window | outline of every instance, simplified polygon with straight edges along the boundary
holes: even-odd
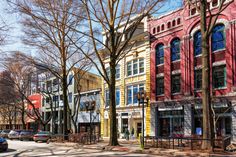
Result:
[[[181,22],[181,19],[179,17],[177,20],[177,24],[178,26]]]
[[[68,95],[68,99],[69,103],[72,103],[72,93],[69,93]]]
[[[173,28],[176,24],[176,21],[174,19],[172,22],[172,23]]]
[[[190,12],[191,17],[192,16],[196,14],[197,13],[197,9],[196,8],[192,8]]]
[[[120,89],[118,87],[116,90],[116,104],[117,106],[120,105]]]
[[[160,77],[162,78],[157,78],[156,83],[156,88],[157,92],[156,90],[157,95],[161,95],[164,94],[164,77]]]
[[[180,74],[176,75],[172,75],[171,82],[171,86],[172,88],[171,89],[172,93],[179,93],[180,91],[181,85],[180,80],[181,82],[180,78],[181,80],[180,75]]]
[[[110,67],[106,68],[106,72],[109,79],[110,77]]]
[[[201,54],[201,49],[202,51],[201,46],[201,32],[199,31],[195,33],[194,36],[194,55],[196,56],[200,54]]]
[[[139,73],[144,73],[144,60],[145,59],[141,58],[139,60]]]
[[[130,76],[132,75],[132,62],[128,62],[127,65],[127,75]]]
[[[105,89],[105,107],[109,107],[110,100],[110,96],[108,88],[106,91]],[[120,105],[120,90],[118,87],[115,91],[115,93],[116,105]]]
[[[131,61],[127,62],[127,76],[135,75],[144,73],[144,59],[142,58],[138,58],[140,59],[135,59]]]
[[[201,69],[199,70],[195,70],[194,73],[194,87],[196,90],[200,90],[202,87],[202,70]]]
[[[160,32],[160,26],[157,26],[157,32]]]
[[[108,107],[109,105],[110,98],[109,91],[110,90],[106,90],[105,93],[105,102],[106,106],[104,107]]]
[[[167,24],[167,28],[170,28],[171,26],[171,22],[168,22]]]
[[[133,75],[139,74],[138,73],[138,60],[136,59],[134,60],[133,61]]]
[[[212,7],[214,7],[218,6],[218,0],[213,0],[212,3]]]
[[[53,96],[53,100],[54,102],[58,102],[59,97],[56,95],[57,96]]]
[[[73,77],[73,75],[69,75],[69,85],[72,85]]]
[[[118,79],[120,78],[120,65],[117,65],[116,68],[116,74],[115,78]]]
[[[213,72],[213,84],[214,88],[219,88],[226,87],[226,67],[224,66],[217,66],[219,67],[214,67]]]
[[[157,65],[165,63],[164,62],[164,45],[162,44],[160,44],[156,46],[156,63]]]
[[[138,98],[137,96],[138,92],[143,91],[144,89],[144,84],[140,84],[138,85],[128,86],[127,89],[127,101],[128,105],[131,104],[137,104],[138,102]]]
[[[163,32],[164,28],[164,24],[162,24],[161,29]]]
[[[157,33],[156,32],[156,28],[153,28],[153,34]]]
[[[180,39],[177,38],[175,39],[171,42],[171,60],[174,61],[181,59],[180,58]]]
[[[224,49],[225,47],[225,37],[224,28],[225,28],[223,24],[219,24],[221,25],[217,25],[213,28],[212,33],[211,41],[212,43],[212,50],[213,52],[219,50]]]

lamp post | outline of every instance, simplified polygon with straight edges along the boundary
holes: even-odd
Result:
[[[95,101],[90,101],[92,102],[87,102],[85,106],[86,107],[86,111],[89,111],[90,113],[90,121],[89,119],[90,123],[90,134],[89,132],[90,136],[90,145],[91,143],[92,129],[92,125],[91,120],[92,114],[91,116],[92,112],[93,111],[94,111],[96,103]]]
[[[142,91],[138,92],[138,101],[139,107],[141,103],[142,105],[142,131],[141,146],[143,150],[144,148],[144,106],[146,103],[148,107],[149,98],[146,93],[145,91]]]

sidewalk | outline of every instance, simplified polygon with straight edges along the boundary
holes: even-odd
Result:
[[[212,157],[236,157],[236,153],[214,153],[204,152],[200,150],[198,151],[184,151],[180,149],[173,149],[155,148],[151,148],[142,150],[137,140],[132,140],[128,141],[121,139],[119,139],[119,142],[120,146],[107,146],[108,144],[108,139],[104,139],[104,140],[96,144],[86,145],[79,145],[81,144],[67,142],[63,143],[53,143],[56,145],[60,146],[64,146],[73,147],[79,149],[92,149],[108,151],[117,151],[121,152],[138,153],[151,154],[156,155],[171,156],[175,156],[179,157],[183,156],[196,157],[196,156],[203,157],[211,156]]]

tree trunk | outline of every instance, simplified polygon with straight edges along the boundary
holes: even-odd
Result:
[[[115,87],[116,89],[115,83],[116,85],[115,78],[116,70],[116,66],[114,60],[113,62],[111,57],[110,68],[110,78],[109,93],[110,99],[109,108],[110,128],[110,138],[109,145],[111,146],[115,146],[119,145],[117,137],[117,132],[116,115],[116,108],[115,91]]]
[[[205,0],[201,0],[201,12],[200,16],[201,20],[200,23],[202,39],[202,93],[203,121],[203,139],[212,139],[212,132],[211,113],[211,107],[210,88],[210,75],[209,56],[209,36],[207,33],[207,24],[206,17],[207,3]],[[212,147],[212,144],[210,140],[204,140],[202,144],[202,149],[209,149],[209,151]]]
[[[68,116],[67,112],[68,114],[68,105],[67,90],[67,80],[66,73],[66,69],[64,69],[62,82],[63,84],[63,104],[64,102],[63,106],[64,104],[63,109],[64,109],[63,112],[63,122],[64,122],[63,126],[64,126],[63,128],[64,140],[68,140],[68,126],[67,128],[68,119],[67,114]]]

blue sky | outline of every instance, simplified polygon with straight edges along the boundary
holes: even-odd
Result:
[[[7,9],[9,8],[8,4],[4,1],[6,0],[0,0],[0,16],[10,27],[9,31],[7,32],[8,36],[8,43],[0,48],[3,51],[20,51],[28,53],[30,53],[31,49],[28,47],[24,46],[21,42],[21,41],[20,37],[23,35],[21,31],[22,28],[20,24],[19,23],[19,19],[20,19],[19,15],[11,13],[8,13]],[[183,0],[167,0],[164,5],[154,16],[156,17],[161,15],[162,14],[169,12],[178,8],[181,7],[182,3]]]

